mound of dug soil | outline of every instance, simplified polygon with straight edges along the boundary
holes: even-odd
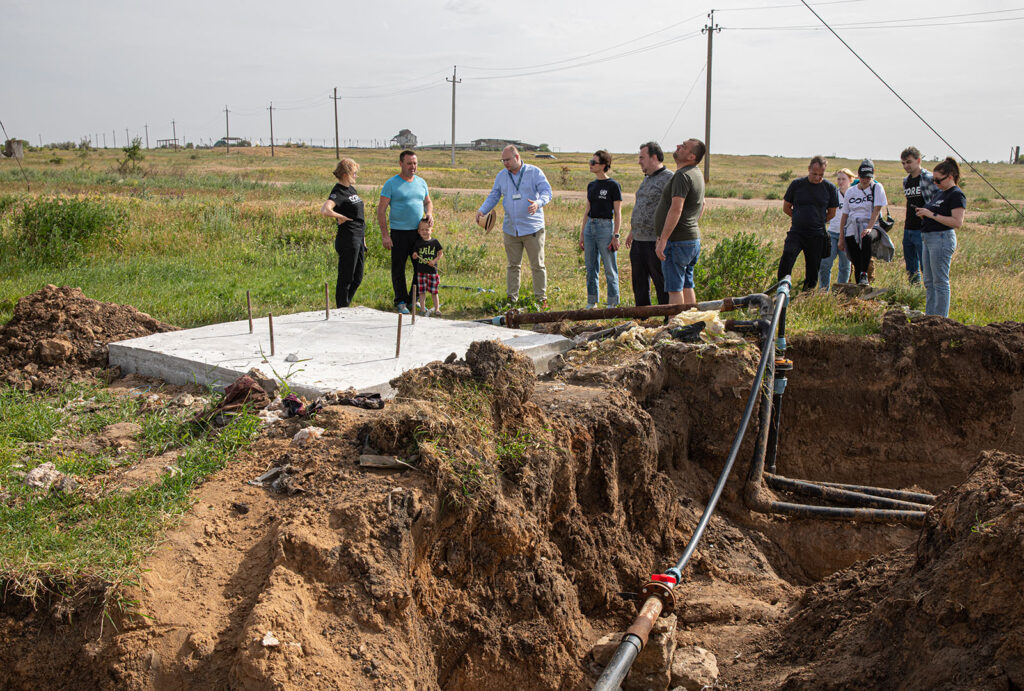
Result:
[[[0,329],[0,378],[24,390],[52,388],[66,381],[95,375],[107,365],[107,343],[178,329],[173,326],[160,322],[130,306],[101,302],[86,297],[79,288],[48,286],[18,301],[11,320]]]
[[[943,495],[929,515],[915,550],[870,560],[839,573],[808,590],[796,607],[796,618],[786,626],[775,656],[792,660],[807,660],[811,663],[786,681],[784,689],[912,688],[917,689],[1024,689],[1024,561],[1020,558],[1024,536],[1024,457],[1000,452],[982,452],[967,481]]]

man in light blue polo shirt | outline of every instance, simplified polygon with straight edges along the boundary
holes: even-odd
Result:
[[[408,315],[411,302],[410,285],[406,278],[406,266],[412,254],[415,243],[419,237],[418,230],[421,221],[433,226],[432,203],[426,181],[416,175],[418,163],[416,154],[410,150],[403,150],[400,155],[401,172],[386,181],[382,189],[377,211],[378,223],[381,231],[383,248],[391,251],[391,271],[396,311]],[[390,208],[390,225],[386,216]]]
[[[492,190],[476,214],[477,223],[502,200],[504,211],[503,232],[504,246],[507,258],[507,296],[512,303],[518,300],[520,285],[522,257],[525,248],[531,265],[534,298],[541,307],[546,307],[546,270],[544,262],[544,243],[545,235],[543,207],[552,200],[552,189],[541,169],[532,165],[524,164],[516,147],[509,144],[503,151],[501,159],[505,169],[496,176]]]

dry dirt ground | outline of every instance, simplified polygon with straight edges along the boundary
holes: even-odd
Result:
[[[694,527],[732,441],[756,364],[757,348],[733,342],[718,345],[670,343],[642,350],[606,349],[569,362],[556,376],[537,379],[521,357],[495,344],[475,343],[464,360],[433,364],[396,379],[398,398],[380,411],[330,405],[313,420],[326,434],[301,449],[291,439],[306,420],[275,423],[244,455],[201,487],[194,507],[147,561],[140,584],[125,598],[138,604],[125,612],[81,608],[69,616],[8,596],[0,608],[0,688],[11,689],[322,689],[588,689],[601,669],[589,653],[600,636],[628,627],[636,605],[625,596],[676,561]],[[788,355],[797,363],[784,398],[778,470],[786,476],[928,490],[941,495],[924,528],[795,519],[751,513],[740,499],[752,433],[703,542],[677,589],[675,644],[709,650],[718,660],[717,688],[770,689],[1021,689],[1024,677],[1024,324],[971,327],[932,316],[909,322],[892,312],[875,338],[812,336],[793,339]],[[282,495],[246,483],[273,466],[292,464],[301,493]],[[4,363],[36,362],[40,382],[61,365],[43,363],[38,345],[4,342]],[[379,471],[358,466],[360,453],[395,454],[414,468]],[[86,297],[64,292],[67,312]],[[633,678],[626,688],[660,688]],[[26,382],[7,365],[3,376]]]

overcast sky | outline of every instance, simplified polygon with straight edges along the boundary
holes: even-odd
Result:
[[[273,101],[275,140],[312,139],[333,145],[334,121],[330,92],[339,87],[341,138],[366,145],[409,127],[423,144],[451,142],[451,67],[458,64],[457,142],[488,137],[515,138],[565,151],[634,151],[641,142],[654,138],[669,147],[690,136],[704,137],[706,37],[700,33],[712,5],[722,32],[714,34],[712,150],[720,153],[897,158],[902,147],[915,143],[927,157],[951,152],[797,0],[715,0],[714,4],[675,0],[561,2],[549,0],[377,0],[373,2],[154,2],[147,0],[2,0],[4,97],[0,100],[0,117],[9,134],[38,143],[95,137],[124,146],[125,132],[141,137],[148,122],[150,144],[172,135],[172,119],[186,140],[211,142],[225,133],[225,106],[229,107],[231,134],[269,143],[268,105]],[[1007,160],[1011,145],[1024,144],[1024,90],[1021,86],[1024,0],[898,2],[890,0],[824,0],[810,4],[902,96],[969,160]]]

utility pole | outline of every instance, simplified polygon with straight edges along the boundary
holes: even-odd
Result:
[[[270,114],[270,139],[271,151],[271,155],[273,158],[275,154],[274,149],[273,121],[273,109],[272,102],[270,102],[269,112]]]
[[[230,148],[229,125],[229,111],[227,105],[226,105],[224,110],[225,114],[226,124],[226,134],[225,138],[226,148],[226,154],[230,154]]]
[[[147,151],[150,147],[149,148],[148,131],[148,124],[147,122],[144,126],[145,130],[145,135],[146,147]]]
[[[105,131],[102,136],[103,136],[103,148],[106,149],[107,147],[106,148]]]
[[[702,33],[707,33],[708,38],[707,57],[706,92],[706,105],[705,138],[704,142],[706,149],[704,160],[704,174],[705,182],[710,182],[711,136],[711,112],[712,90],[712,75],[713,33],[721,31],[721,26],[714,24],[714,9],[708,13],[709,23],[702,28]]]
[[[38,134],[39,142],[39,148],[41,149],[43,148],[41,134],[42,133]]]
[[[126,145],[130,146],[131,142],[129,135],[129,133],[128,128],[125,128],[126,138]]]
[[[113,146],[115,148],[117,147],[116,142],[116,130],[112,130],[112,134]]]
[[[456,74],[457,66],[453,65],[453,75],[451,79],[445,79],[452,83],[452,133],[451,156],[451,163],[454,167],[455,161],[455,125],[456,103],[456,84],[461,83],[461,79],[456,79]]]
[[[177,149],[176,125],[174,120],[172,120],[172,129],[173,145],[175,152]]]
[[[338,112],[338,102],[339,98],[337,95],[337,87],[335,87],[333,97],[329,97],[334,101],[335,134],[336,160],[340,160],[339,135]]]

